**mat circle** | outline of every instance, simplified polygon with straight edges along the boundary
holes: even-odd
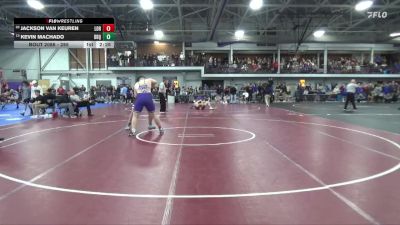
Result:
[[[342,187],[355,184],[373,180],[387,175],[397,171],[400,169],[400,162],[392,167],[384,171],[369,176],[351,180],[335,183],[307,188],[284,190],[280,191],[264,192],[234,193],[236,194],[206,194],[188,195],[176,194],[172,195],[164,194],[144,194],[124,193],[104,192],[73,189],[59,187],[47,185],[39,184],[32,181],[24,180],[13,177],[0,172],[0,177],[4,179],[24,185],[41,189],[55,191],[88,195],[131,198],[160,199],[207,199],[230,198],[256,197],[265,196],[282,195],[326,190],[331,188]],[[378,135],[359,130],[331,125],[306,122],[292,121],[269,119],[258,119],[256,120],[264,121],[290,123],[301,124],[335,128],[337,129],[350,131],[362,134],[385,141],[400,150],[400,145],[394,141]],[[65,127],[56,127],[27,133],[20,135],[18,135],[8,139],[9,140],[28,135],[63,128]],[[104,121],[102,122],[90,123],[67,126],[64,126],[70,128],[88,125],[101,124],[120,122],[122,121]]]
[[[145,131],[141,132],[136,135],[136,138],[140,141],[148,143],[161,145],[176,146],[214,146],[225,145],[236,144],[246,142],[253,140],[256,136],[255,134],[249,131],[241,129],[225,127],[172,127],[168,128],[164,128],[165,131],[176,129],[215,129],[230,130],[242,132],[246,133],[250,135],[249,137],[245,139],[228,142],[214,143],[199,144],[177,143],[168,143],[164,142],[150,141],[142,138],[141,136],[148,133],[154,131]]]

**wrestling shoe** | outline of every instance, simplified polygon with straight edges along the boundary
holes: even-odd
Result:
[[[136,130],[132,129],[131,129],[129,133],[129,137],[130,135],[132,137],[133,135],[133,137],[136,136]]]

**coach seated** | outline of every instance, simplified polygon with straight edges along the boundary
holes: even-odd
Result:
[[[53,113],[55,109],[55,102],[56,96],[53,89],[49,88],[44,94],[45,95],[43,95],[46,101],[46,104],[49,106],[46,108],[51,108]]]
[[[38,115],[39,117],[41,111],[46,109],[48,106],[46,98],[42,95],[40,94],[40,90],[35,90],[34,93],[34,97],[31,101],[31,103],[30,105],[33,110],[33,114],[32,118],[38,118]]]
[[[88,116],[93,116],[92,112],[91,111],[90,104],[90,100],[89,96],[85,96],[82,98],[77,95],[76,95],[75,91],[72,90],[68,92],[69,97],[73,104],[75,108],[75,112],[77,112],[79,111],[79,107],[85,107],[87,108]]]
[[[65,109],[64,114],[65,115],[71,118],[77,118],[77,116],[75,112],[74,111],[74,106],[71,100],[70,99],[68,94],[64,94],[59,96],[58,95],[57,101],[59,110],[60,109]]]

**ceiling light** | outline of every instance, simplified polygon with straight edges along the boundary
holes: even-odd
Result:
[[[149,10],[153,8],[153,2],[150,0],[140,0],[140,6],[141,6],[143,10]]]
[[[254,10],[257,10],[261,8],[263,4],[263,0],[251,0],[250,4],[249,5],[250,8]]]
[[[355,9],[357,11],[361,11],[365,10],[369,8],[373,5],[373,1],[369,0],[365,1],[360,1],[360,2],[356,4]]]
[[[156,39],[161,39],[164,35],[163,31],[159,30],[155,30],[154,33],[154,37],[155,35]]]
[[[314,37],[318,38],[322,37],[325,33],[325,30],[318,30],[313,33]]]
[[[392,33],[391,32],[390,37],[396,37],[400,36],[400,32],[394,32],[396,33]]]
[[[238,39],[242,39],[244,36],[244,31],[242,30],[237,30],[235,33],[235,37]]]
[[[35,9],[40,10],[44,8],[44,6],[40,1],[36,0],[27,0],[27,4],[31,7]]]

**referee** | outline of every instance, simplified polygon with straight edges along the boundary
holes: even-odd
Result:
[[[347,110],[347,108],[349,101],[351,102],[354,110],[357,110],[355,103],[355,98],[356,88],[359,86],[356,83],[355,79],[352,79],[351,81],[346,87],[347,96],[344,108],[344,110]]]
[[[160,113],[165,113],[166,111],[166,91],[165,80],[159,84],[159,89],[158,94],[159,92],[160,106]]]

